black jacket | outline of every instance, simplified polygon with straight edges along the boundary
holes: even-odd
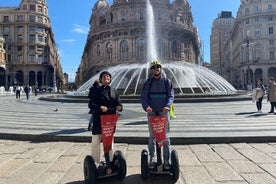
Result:
[[[100,86],[98,82],[95,82],[91,88],[90,87],[88,98],[89,96],[90,101],[89,102],[90,113],[93,114],[93,119],[92,134],[101,134],[101,125],[100,116],[106,114],[116,114],[116,106],[123,106],[120,102],[119,94],[118,94],[116,89],[111,88],[109,85],[105,86]],[[101,106],[105,106],[109,109],[107,113],[103,113],[100,108]]]

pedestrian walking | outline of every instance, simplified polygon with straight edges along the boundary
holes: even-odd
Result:
[[[19,85],[17,85],[15,91],[16,95],[16,99],[20,99],[21,90],[22,90],[21,86]]]
[[[27,100],[29,100],[29,96],[30,96],[31,89],[29,85],[26,85],[24,88],[24,90]]]
[[[169,136],[170,119],[169,110],[174,100],[174,91],[171,80],[167,78],[161,77],[161,70],[162,64],[158,61],[152,61],[150,64],[150,69],[152,76],[146,80],[143,86],[141,94],[141,101],[143,109],[147,112],[149,133],[149,139],[148,146],[150,157],[150,168],[154,168],[155,164],[155,157],[156,141],[152,129],[150,125],[150,116],[155,116],[159,115],[166,116],[167,121],[166,126],[165,134],[166,142],[163,147],[163,159],[164,163],[163,164],[165,169],[170,168],[169,160],[170,156],[170,134]]]
[[[269,113],[274,113],[274,109],[276,108],[276,86],[275,79],[272,77],[270,77],[269,80],[269,86],[270,84],[269,88],[268,101],[269,101],[271,105],[271,109]]]
[[[91,89],[90,87],[89,96],[90,100],[89,105],[90,111],[92,114],[92,119],[93,124],[91,128],[92,130],[92,156],[97,164],[101,163],[100,162],[100,157],[101,149],[100,145],[102,137],[101,136],[101,115],[116,114],[118,110],[119,111],[122,111],[123,107],[120,101],[119,95],[116,89],[110,87],[111,78],[111,74],[107,71],[103,71],[100,75],[99,80],[100,83],[95,82]],[[111,171],[110,161],[112,160],[113,152],[112,147],[111,149],[108,153],[104,153],[105,160],[107,165],[107,169],[106,172],[107,174],[111,174],[112,170]],[[113,139],[112,141],[112,146],[113,144]]]
[[[266,91],[265,87],[260,79],[257,79],[256,82],[257,83],[256,86],[256,102],[257,112],[260,113],[262,112],[262,102],[263,98],[266,93]]]

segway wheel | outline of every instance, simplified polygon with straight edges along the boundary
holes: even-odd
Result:
[[[179,161],[178,154],[176,150],[172,150],[171,155],[171,170],[174,182],[175,180],[176,182],[179,178]]]
[[[141,178],[144,180],[146,180],[148,176],[148,152],[145,150],[144,149],[141,153]]]
[[[95,183],[97,175],[97,171],[95,163],[93,157],[88,155],[88,156],[85,157],[84,162],[83,168],[84,170],[84,176],[85,184],[88,184]]]
[[[124,157],[124,156],[121,151],[115,151],[113,158],[113,162],[116,170],[117,170],[118,174],[117,175],[118,179],[122,179],[121,180],[125,178],[127,172],[127,168],[126,161]]]

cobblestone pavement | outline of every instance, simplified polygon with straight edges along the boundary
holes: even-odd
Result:
[[[236,143],[234,144],[211,144],[183,145],[173,146],[177,151],[179,155],[180,165],[180,179],[175,183],[182,184],[244,184],[276,184],[276,143],[249,144],[245,143]],[[86,155],[90,153],[90,143],[60,142],[30,142],[20,141],[0,140],[0,184],[79,184],[83,183],[83,161]],[[127,184],[138,184],[142,183],[149,184],[164,184],[173,183],[170,177],[160,177],[154,176],[143,182],[140,176],[140,156],[141,150],[146,148],[146,145],[115,144],[115,150],[122,150],[127,159],[127,175],[125,179],[121,181],[116,179],[105,179],[98,183]]]
[[[175,183],[196,184],[276,184],[276,115],[266,113],[270,108],[268,103],[264,101],[263,109],[264,113],[256,113],[256,106],[249,101],[241,101],[239,102],[202,103],[184,103],[176,104],[176,118],[171,123],[171,135],[173,140],[178,143],[171,146],[178,151],[180,163],[180,179]],[[90,152],[91,133],[86,130],[89,117],[87,104],[74,104],[40,101],[33,95],[28,102],[23,96],[21,100],[16,100],[14,96],[0,96],[0,184],[78,184],[83,183],[83,160]],[[133,184],[145,183],[162,184],[173,183],[170,177],[153,177],[143,182],[140,176],[140,154],[142,149],[148,149],[144,142],[147,138],[147,126],[144,112],[142,112],[140,104],[125,104],[125,109],[118,123],[116,131],[116,137],[122,140],[115,143],[115,150],[122,150],[127,159],[127,177],[122,181],[111,179],[104,180],[99,183],[129,183]],[[136,140],[135,144],[128,144],[129,140]],[[216,139],[221,144],[212,144]],[[194,139],[186,145],[187,139]]]

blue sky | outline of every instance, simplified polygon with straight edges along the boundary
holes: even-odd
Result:
[[[63,72],[69,73],[70,81],[74,81],[74,75],[80,63],[89,28],[89,21],[93,7],[97,0],[47,0],[47,4],[49,9],[49,14],[52,28],[54,33],[54,37],[58,47]],[[201,40],[203,41],[204,59],[205,61],[210,62],[210,35],[212,23],[221,11],[232,11],[235,18],[240,4],[240,0],[187,0],[190,4],[194,20],[194,25],[198,28]],[[0,7],[7,6],[15,7],[19,6],[21,0],[0,0]],[[113,0],[106,0],[112,5]]]

